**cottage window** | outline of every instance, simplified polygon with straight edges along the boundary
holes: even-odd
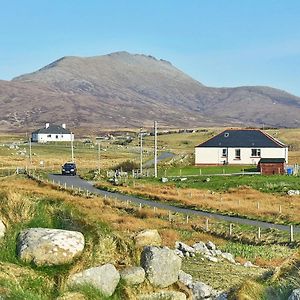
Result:
[[[51,134],[48,134],[47,137],[50,138],[51,138]]]
[[[222,150],[222,157],[227,157],[227,150],[228,149],[224,148]]]
[[[235,159],[241,159],[241,150],[239,149],[235,149]]]
[[[261,155],[261,149],[251,149],[251,156],[254,157],[260,157]]]
[[[56,135],[56,139],[58,139],[58,135]]]

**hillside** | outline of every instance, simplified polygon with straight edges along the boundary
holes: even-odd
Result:
[[[72,127],[83,127],[93,131],[98,128],[151,126],[154,119],[162,126],[175,127],[187,127],[221,125],[250,126],[263,124],[272,126],[289,127],[300,127],[300,98],[279,90],[267,87],[210,88],[205,86],[174,67],[171,63],[164,60],[159,60],[151,56],[130,54],[126,52],[117,52],[106,55],[86,58],[76,57],[64,57],[35,72],[17,77],[11,81],[0,81],[0,114],[1,124],[3,128],[14,130],[25,130],[38,126],[47,121],[59,123],[63,122]]]

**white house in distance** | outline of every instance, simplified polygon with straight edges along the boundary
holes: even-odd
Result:
[[[68,129],[66,129],[66,125],[65,124],[59,125],[50,125],[50,123],[46,123],[44,128],[39,129],[33,132],[32,133],[32,139],[31,137],[32,142],[44,143],[48,142],[59,141],[69,141],[74,140],[74,134]]]
[[[288,162],[288,149],[286,145],[261,130],[253,129],[228,129],[195,147],[195,165],[219,165],[223,164],[250,165],[257,165],[261,158],[283,158],[287,164]]]

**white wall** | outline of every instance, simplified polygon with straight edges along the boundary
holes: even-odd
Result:
[[[71,134],[32,134],[32,141],[40,143],[43,143],[57,141],[71,141]],[[74,134],[72,134],[72,138],[74,141]]]
[[[252,165],[250,164],[256,165],[261,158],[285,158],[287,164],[288,162],[288,148],[261,148],[261,157],[251,157],[251,148],[228,148],[228,157],[222,157],[222,148],[196,147],[195,150],[195,164],[223,164],[225,160],[229,164],[235,164],[239,165],[241,164]],[[240,149],[241,153],[241,159],[235,159],[235,149]]]

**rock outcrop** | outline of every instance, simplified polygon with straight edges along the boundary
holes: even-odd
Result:
[[[178,280],[179,272],[181,268],[181,258],[173,252],[175,251],[165,248],[161,248],[150,246],[148,246],[143,249],[141,256],[141,265],[144,269],[146,273],[146,276],[152,285],[156,287],[160,287],[164,288],[174,283]]]
[[[288,299],[289,300],[300,300],[300,288],[298,289],[293,290],[291,294]]]
[[[56,229],[40,228],[30,228],[32,229],[27,229],[21,232],[18,237],[18,254],[21,260],[28,262],[32,262],[38,266],[46,265],[46,266],[66,264],[71,262],[82,253],[85,243],[83,234],[79,232]]]
[[[141,300],[185,300],[187,299],[185,294],[181,292],[175,291],[160,291],[162,292],[158,292],[150,294],[143,294],[138,296],[138,299]]]
[[[143,268],[141,267],[130,267],[120,272],[121,279],[123,279],[127,285],[137,285],[142,283],[145,279],[145,272]]]
[[[114,292],[119,282],[120,278],[120,275],[113,264],[106,264],[101,266],[97,267],[90,268],[83,271],[75,274],[69,279],[68,284],[69,286],[75,285],[79,285],[88,284],[98,289],[106,296],[111,296]]]

